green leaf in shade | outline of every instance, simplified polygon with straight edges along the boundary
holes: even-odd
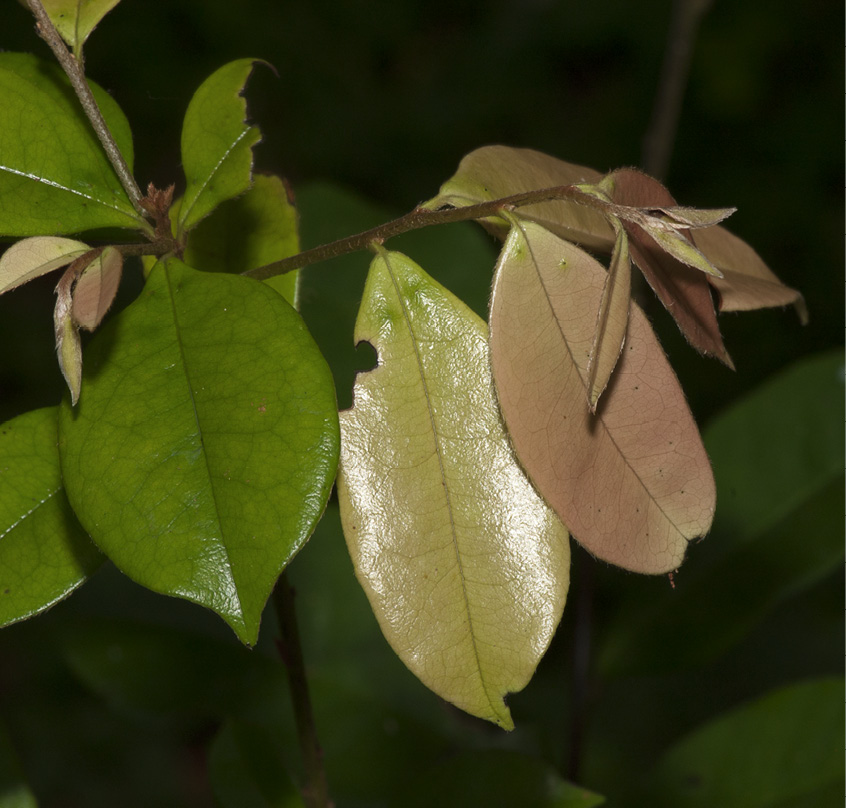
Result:
[[[705,431],[704,441],[715,467],[718,506],[713,539],[726,547],[717,560],[701,571],[693,570],[645,610],[625,604],[608,627],[599,665],[605,676],[636,675],[700,665],[718,657],[743,638],[779,603],[819,582],[842,562],[843,468],[844,423],[839,414],[844,394],[842,353],[832,352],[799,362],[719,415]]]
[[[278,736],[266,727],[230,719],[221,727],[212,744],[209,754],[209,775],[212,788],[220,808],[304,808],[302,797],[283,768],[284,752]]]
[[[251,188],[242,196],[224,203],[189,233],[184,259],[187,264],[201,267],[208,272],[242,273],[296,254],[300,250],[297,230],[298,220],[296,209],[289,198],[284,182],[275,176],[257,175]],[[294,271],[264,281],[285,297],[292,306],[296,304],[299,271]]]
[[[660,808],[778,808],[837,784],[843,785],[843,679],[823,679],[792,685],[772,692],[754,702],[741,706],[698,729],[675,745],[660,762],[654,777],[654,805]]]
[[[242,95],[247,80],[257,60],[247,58],[228,63],[219,69],[203,82],[192,98],[184,118],[181,141],[181,153],[187,184],[177,215],[177,237],[192,228],[222,202],[247,191],[252,182],[253,148],[261,138],[258,128],[246,124],[246,103]]]
[[[489,808],[593,808],[605,803],[604,797],[564,781],[550,765],[536,758],[505,750],[482,750],[462,753],[429,768],[416,777],[392,801],[391,808],[429,808],[436,805],[440,808],[466,808],[478,806]]]
[[[0,293],[4,293],[49,272],[67,265],[90,249],[84,242],[59,237],[33,237],[18,242],[9,247],[0,258]]]
[[[0,808],[38,808],[38,804],[34,795],[25,781],[18,757],[4,726],[0,724]]]
[[[595,414],[587,407],[588,359],[594,340],[596,317],[608,273],[585,252],[531,222],[519,222],[511,231],[498,262],[491,301],[490,323],[492,368],[501,410],[518,458],[534,483],[580,543],[599,558],[633,571],[655,574],[672,571],[681,564],[689,541],[708,532],[714,513],[714,482],[708,459],[679,383],[641,309],[630,303],[626,346]]]
[[[435,209],[445,206],[464,207],[528,191],[557,186],[596,183],[602,176],[593,169],[569,163],[534,150],[495,145],[476,149],[462,159],[455,175],[440,187],[439,195],[421,207]],[[614,231],[604,216],[591,208],[566,200],[560,200],[519,207],[517,214],[521,218],[537,222],[563,238],[591,247],[610,251],[614,243]],[[501,217],[491,217],[481,223],[504,238],[508,230],[507,222]]]
[[[105,15],[117,5],[120,0],[41,0],[45,10],[61,36],[73,51],[77,58],[81,56],[83,46],[88,37]]]
[[[388,641],[403,661],[429,688],[466,711],[509,728],[514,727],[503,697],[526,686],[561,617],[569,581],[569,552],[566,530],[534,491],[514,458],[498,413],[491,384],[486,329],[482,320],[402,254],[384,252],[372,262],[355,331],[355,341],[369,341],[379,353],[379,367],[357,377],[353,408],[341,414],[342,456],[338,490],[345,535],[357,574]]]
[[[133,208],[114,171],[61,70],[28,54],[0,53],[0,107],[3,111],[4,123],[0,130],[0,236],[60,235],[98,228],[115,227],[149,231],[149,225]],[[121,110],[108,94],[92,83],[92,90],[118,146],[131,170],[133,156],[131,130]]]
[[[246,644],[256,642],[262,609],[278,575],[311,534],[329,496],[337,463],[338,429],[334,390],[328,368],[299,316],[282,297],[265,285],[239,276],[199,272],[174,259],[156,264],[138,300],[100,331],[87,348],[84,390],[76,413],[64,402],[60,415],[60,453],[70,501],[92,537],[121,570],[149,589],[194,601],[215,610]]]
[[[99,568],[103,558],[78,523],[67,501],[62,485],[56,441],[56,407],[30,411],[0,426],[0,627],[39,614],[67,596]]]

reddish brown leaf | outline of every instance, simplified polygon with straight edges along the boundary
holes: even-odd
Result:
[[[626,343],[615,372],[593,416],[587,406],[588,363],[606,272],[592,257],[535,224],[524,221],[511,230],[498,263],[491,304],[490,325],[492,367],[500,405],[518,457],[539,491],[585,547],[602,559],[634,571],[657,574],[674,570],[682,561],[688,541],[708,531],[714,514],[715,488],[709,462],[681,389],[641,309],[631,304]]]
[[[72,303],[73,319],[77,325],[88,330],[94,330],[102,320],[113,301],[118,289],[121,277],[123,260],[122,254],[114,247],[108,246],[83,270],[73,290]]]
[[[701,353],[715,356],[729,366],[733,367],[721,337],[708,281],[703,273],[679,261],[667,253],[639,226],[631,222],[623,222],[630,237],[630,251],[633,259],[656,294],[676,321],[685,337]],[[675,200],[660,182],[634,169],[620,169],[607,176],[605,184],[614,203],[636,207],[665,208],[676,206]]]

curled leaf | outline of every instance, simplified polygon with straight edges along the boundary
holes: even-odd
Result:
[[[81,387],[82,365],[81,345],[77,326],[72,317],[72,284],[78,273],[71,267],[65,273],[56,288],[57,299],[54,311],[54,327],[59,365],[71,394],[71,401],[74,406],[78,401]]]
[[[31,280],[68,264],[88,251],[90,247],[82,242],[62,237],[32,237],[17,242],[8,248],[0,258],[0,294],[15,288]]]
[[[487,331],[482,320],[402,254],[384,252],[372,262],[355,331],[356,341],[368,340],[379,352],[379,366],[357,377],[352,408],[341,413],[342,450],[338,491],[345,536],[356,571],[384,634],[400,658],[429,688],[464,710],[510,729],[513,724],[503,698],[525,686],[551,639],[561,615],[569,581],[568,532],[534,490],[514,457],[497,409],[491,383]]]
[[[709,462],[682,390],[642,311],[630,303],[626,345],[594,416],[587,407],[588,364],[606,272],[592,257],[535,224],[524,221],[512,229],[498,262],[490,311],[492,368],[501,410],[520,461],[537,488],[583,546],[602,559],[637,572],[659,574],[678,568],[690,540],[707,532],[714,516],[715,488]]]
[[[704,209],[682,206],[672,206],[658,209],[663,215],[663,220],[675,228],[705,228],[713,226],[724,220],[736,212],[737,208]]]
[[[708,260],[693,244],[687,237],[658,219],[651,222],[647,221],[643,226],[643,230],[649,235],[658,246],[681,263],[699,270],[707,274],[718,278],[722,277],[722,273],[711,264]]]
[[[115,247],[107,246],[80,274],[72,293],[72,311],[74,323],[92,332],[100,323],[113,302],[119,286],[122,272],[123,256]]]

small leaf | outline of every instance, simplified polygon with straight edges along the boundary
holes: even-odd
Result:
[[[630,241],[631,256],[662,303],[675,320],[683,334],[695,349],[706,355],[713,355],[732,368],[732,363],[723,343],[715,313],[708,280],[702,272],[694,269],[667,252],[665,245],[660,245],[637,224],[624,222]],[[602,182],[615,203],[632,207],[662,208],[675,206],[675,200],[660,182],[634,169],[620,169],[606,176]]]
[[[628,314],[631,295],[631,265],[628,248],[628,239],[624,229],[620,226],[606,279],[603,287],[594,340],[589,362],[588,393],[588,401],[592,412],[595,412],[599,398],[606,387],[624,346],[628,321]]]
[[[96,329],[110,307],[118,290],[122,273],[123,257],[119,250],[108,245],[80,274],[72,293],[72,317],[77,325],[90,331]]]
[[[63,490],[56,444],[56,407],[28,412],[0,425],[0,627],[40,614],[70,594],[98,569],[104,559],[80,526],[71,509]]]
[[[704,255],[685,236],[663,222],[657,221],[653,223],[647,223],[643,225],[643,231],[649,235],[657,245],[670,255],[682,263],[717,278],[722,277],[722,273],[712,265]]]
[[[80,57],[83,45],[91,33],[105,15],[117,5],[120,0],[41,0],[45,10],[61,36],[72,49],[76,57]]]
[[[804,796],[811,796],[827,786],[843,787],[843,678],[808,681],[775,690],[754,702],[738,707],[695,731],[674,746],[660,763],[653,778],[655,798],[651,804],[664,808],[778,808]]]
[[[298,221],[297,212],[282,181],[276,176],[257,175],[251,188],[242,196],[224,203],[189,233],[184,259],[189,265],[202,267],[204,271],[242,273],[296,254],[300,250],[297,229]],[[264,281],[282,294],[290,304],[295,306],[299,273],[294,271]]]
[[[11,290],[35,278],[67,265],[90,249],[85,243],[61,237],[33,237],[18,242],[9,247],[0,258],[0,294]]]
[[[67,79],[58,67],[29,55],[0,52],[0,107],[4,115],[4,124],[0,128],[0,236],[59,235],[98,228],[115,227],[149,231],[149,225],[134,209],[71,90]],[[125,117],[116,103],[104,90],[91,83],[92,92],[130,169],[133,157],[131,132]]]
[[[139,298],[100,329],[86,349],[86,394],[75,411],[65,404],[60,413],[60,450],[69,499],[95,542],[128,575],[149,589],[195,601],[216,611],[247,645],[255,643],[263,606],[280,572],[309,537],[331,491],[338,451],[337,412],[330,372],[298,315],[282,297],[264,284],[240,276],[197,272],[173,258],[154,267]]]
[[[463,158],[455,175],[441,186],[438,196],[424,204],[424,208],[436,209],[444,206],[463,207],[541,188],[597,182],[602,176],[592,169],[565,162],[532,149],[520,149],[496,145],[477,149]],[[593,209],[568,200],[560,200],[519,207],[519,217],[537,222],[563,238],[596,248],[609,250],[615,241],[613,229],[604,216]],[[508,228],[507,222],[498,216],[481,222],[504,238]]]
[[[736,212],[737,208],[702,209],[684,206],[671,206],[658,209],[664,214],[662,218],[669,224],[681,228],[705,228],[713,226],[724,220]]]
[[[341,413],[342,453],[338,490],[344,531],[356,572],[389,643],[406,665],[431,689],[464,710],[510,729],[513,725],[503,696],[524,688],[551,639],[562,612],[569,579],[569,552],[566,530],[537,495],[514,458],[498,414],[491,384],[486,329],[482,320],[402,254],[383,253],[372,262],[355,331],[355,340],[371,342],[380,354],[377,369],[357,376],[353,408]]]
[[[194,95],[188,107],[182,128],[181,151],[187,186],[177,216],[177,237],[192,228],[222,202],[246,191],[252,183],[253,148],[262,138],[258,128],[246,124],[246,103],[242,95],[247,80],[257,60],[247,58],[228,63],[206,79]]]
[[[80,396],[82,369],[82,355],[78,327],[72,317],[72,284],[78,274],[70,267],[64,274],[56,288],[57,299],[54,311],[54,329],[59,365],[70,391],[72,405],[76,405]]]
[[[587,407],[588,362],[606,273],[592,257],[529,221],[514,227],[503,248],[495,276],[490,315],[492,368],[500,405],[517,455],[533,482],[582,545],[602,559],[633,571],[656,574],[675,570],[682,561],[688,542],[708,531],[714,513],[714,483],[708,459],[677,380],[641,310],[630,304],[626,346],[594,416]]]

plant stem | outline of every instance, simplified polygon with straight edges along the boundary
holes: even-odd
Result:
[[[50,47],[67,76],[87,117],[133,206],[140,215],[147,216],[140,203],[143,195],[113,137],[85,78],[81,64],[68,49],[49,17],[40,0],[27,0],[28,5],[37,21],[36,28],[39,35]]]
[[[323,762],[323,755],[318,740],[309,692],[295,610],[295,593],[283,571],[274,589],[273,598],[280,629],[279,651],[287,670],[299,741],[306,777],[306,784],[303,795],[307,808],[332,808]]]
[[[419,207],[401,217],[367,231],[314,248],[276,262],[242,273],[248,276],[261,280],[293,271],[312,264],[352,252],[367,249],[373,241],[380,242],[410,231],[430,226],[495,216],[504,210],[548,201],[565,200],[596,209],[604,214],[617,207],[584,192],[575,185],[566,185],[534,190],[465,207],[436,210]]]

